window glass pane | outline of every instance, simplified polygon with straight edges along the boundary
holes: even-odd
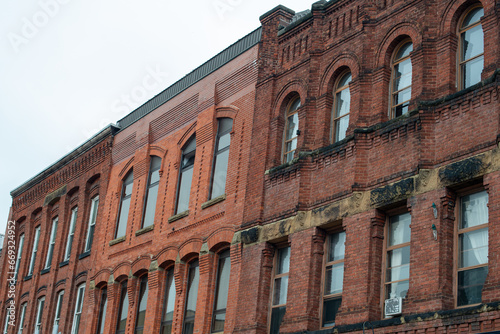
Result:
[[[481,81],[481,75],[484,65],[484,58],[485,57],[481,56],[465,63],[462,67],[462,73],[463,77],[462,79],[464,83],[464,88],[467,88],[476,84]]]
[[[405,280],[403,281],[392,283],[387,285],[387,290],[386,299],[399,297],[404,298],[405,298],[408,290],[409,284],[409,280]]]
[[[120,237],[125,236],[127,224],[129,210],[130,208],[130,203],[131,199],[130,197],[122,200],[120,212],[118,226],[116,234],[116,238]]]
[[[410,213],[406,213],[404,214],[391,217],[390,221],[389,242],[389,246],[392,246],[404,243],[410,242],[411,235],[411,231],[410,227],[411,217]]]
[[[338,263],[333,265],[326,268],[325,277],[325,295],[341,293],[343,289],[344,265],[344,263]]]
[[[480,19],[484,14],[484,9],[481,7],[477,7],[469,12],[469,13],[465,18],[462,24],[462,28],[466,28],[468,26],[472,24],[480,21]]]
[[[286,306],[282,306],[282,307],[273,308],[271,313],[271,317],[270,334],[279,334],[279,331],[280,325],[284,316],[286,312]]]
[[[132,194],[133,182],[128,183],[124,184],[124,196],[130,196]],[[127,180],[126,182],[128,182]]]
[[[273,305],[277,305],[286,304],[287,296],[288,276],[284,276],[276,279],[275,280],[273,304]]]
[[[488,271],[488,267],[481,267],[479,268],[463,271],[458,272],[458,296],[457,305],[460,306],[472,304],[481,303],[482,290]]]
[[[342,298],[340,297],[341,298],[330,299],[326,299],[323,304],[323,327],[327,327],[332,326],[336,323],[335,322],[336,315],[341,304]]]
[[[143,227],[146,227],[151,225],[154,224],[154,219],[157,199],[158,191],[159,184],[155,184],[157,185],[152,186],[148,189],[146,205],[146,209],[145,210]]]
[[[153,156],[151,157],[150,170],[151,170],[155,171],[160,169],[161,167],[161,158],[157,156]]]
[[[64,260],[68,260],[70,258],[72,246],[74,235],[78,210],[77,206],[72,211],[70,222],[70,227],[69,229],[67,243],[65,253]]]
[[[127,318],[129,303],[128,298],[128,294],[126,282],[122,283],[122,287],[120,305],[120,310],[118,320],[118,331],[125,331],[126,327]]]
[[[460,268],[468,267],[488,263],[488,228],[485,228],[460,234],[459,238],[460,260]]]
[[[396,55],[395,60],[396,60],[409,56],[410,52],[413,51],[413,47],[411,42],[407,42],[401,47],[399,49]]]
[[[478,55],[482,54],[484,51],[484,36],[482,26],[478,25],[465,31],[462,35],[462,60],[466,60]]]
[[[195,315],[197,300],[197,296],[199,280],[199,271],[198,260],[196,262],[190,265],[189,273],[188,278],[188,285],[186,309],[185,317],[194,317]]]
[[[218,146],[218,150],[221,150],[229,146],[230,146],[230,133],[227,133],[223,135],[219,138]]]
[[[17,257],[15,267],[15,278],[17,281],[17,277],[21,260],[22,259],[22,255],[24,243],[24,234],[22,234],[19,239],[19,246],[17,252]]]
[[[213,181],[211,198],[214,198],[224,194],[225,192],[226,179],[227,175],[228,165],[229,150],[227,150],[217,154],[214,169]]]
[[[346,133],[349,123],[349,117],[348,115],[336,120],[335,125],[335,141],[339,141],[344,139],[346,137]]]
[[[175,287],[175,281],[173,278],[173,269],[171,269],[167,275],[166,296],[164,312],[164,317],[163,321],[172,321],[173,319],[173,315],[175,303],[175,296],[176,292]]]
[[[340,80],[337,86],[337,89],[339,89],[343,87],[348,85],[351,82],[352,78],[350,71],[349,73],[346,73]]]
[[[224,133],[232,131],[233,119],[229,118],[220,118],[218,124],[218,132],[220,133]]]
[[[488,195],[485,190],[481,192],[462,197],[461,204],[461,211],[462,215],[461,220],[461,228],[467,228],[489,223],[488,222],[488,210],[487,206],[488,202]]]
[[[341,232],[339,233],[331,234],[329,238],[330,238],[328,254],[328,262],[340,260],[344,259],[345,253],[345,244],[346,236],[345,232]]]
[[[336,117],[340,117],[340,116],[348,114],[350,109],[350,93],[349,88],[346,88],[336,94]]]
[[[290,104],[289,113],[293,112],[299,108],[301,104],[300,102],[300,98],[295,98],[291,105]]]
[[[136,328],[140,328],[144,327],[148,295],[148,283],[147,278],[145,278],[141,279],[139,298],[139,303],[137,311]]]
[[[40,227],[39,225],[36,229],[35,227],[35,237],[32,252],[29,269],[28,274],[29,275],[31,275],[33,272],[36,259],[37,250],[40,232]]]
[[[193,154],[187,154],[183,155],[181,166],[182,169],[184,169],[194,165],[195,155],[195,154],[191,153]]]
[[[387,282],[401,280],[410,278],[409,277],[410,248],[409,246],[399,248],[388,252],[387,276],[386,280]]]
[[[411,86],[412,74],[412,66],[411,59],[409,58],[395,66],[395,70],[394,87],[394,91],[398,91],[406,87]]]
[[[289,140],[296,136],[296,135],[298,128],[298,113],[296,113],[288,117],[287,122],[286,140]]]
[[[194,138],[189,141],[189,142],[185,147],[183,151],[184,154],[190,153],[196,149],[196,138]]]
[[[107,288],[103,288],[102,291],[101,296],[99,313],[98,328],[98,334],[104,334],[104,328],[106,316],[107,302]]]
[[[177,212],[178,213],[188,210],[192,178],[193,174],[193,168],[191,168],[186,170],[182,171],[179,189]]]
[[[224,330],[225,321],[225,317],[226,313],[224,312],[222,313],[220,313],[214,314],[213,319],[212,332],[220,332]]]
[[[168,323],[170,324],[166,324],[162,325],[162,327],[161,334],[171,334],[172,332],[172,323]]]
[[[217,286],[216,306],[216,310],[226,309],[228,295],[229,285],[230,271],[231,265],[229,256],[219,258],[218,279],[217,283],[218,287]]]
[[[290,254],[290,247],[285,247],[287,248],[282,248],[278,250],[278,264],[276,274],[281,274],[289,272]]]

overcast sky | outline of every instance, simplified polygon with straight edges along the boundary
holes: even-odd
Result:
[[[11,204],[10,191],[17,187],[68,153],[108,124],[118,120],[221,51],[259,26],[259,16],[281,3],[297,12],[310,8],[313,1],[285,0],[198,0],[191,1],[151,0],[136,1],[126,0],[95,1],[91,0],[2,0],[0,12],[0,174],[0,231],[4,232]]]

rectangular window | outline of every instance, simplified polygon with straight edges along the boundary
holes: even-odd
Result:
[[[19,320],[19,325],[18,334],[22,334],[24,329],[24,323],[26,311],[27,306],[27,302],[26,302],[21,305],[21,308]]]
[[[188,210],[189,206],[189,202],[191,186],[193,174],[195,157],[196,149],[196,138],[192,137],[186,146],[183,150],[182,154],[178,187],[177,195],[177,199],[176,214],[183,212]]]
[[[130,171],[127,175],[125,179],[123,180],[121,197],[120,208],[118,218],[117,226],[115,234],[115,238],[119,238],[125,236],[126,233],[127,223],[129,212],[132,193],[133,185],[133,171]]]
[[[48,253],[47,251],[47,256],[44,269],[50,269],[52,261],[52,258],[54,250],[56,239],[57,230],[58,222],[58,217],[55,217],[52,222],[51,234],[50,235]]]
[[[98,325],[97,330],[97,334],[104,334],[104,328],[106,316],[107,302],[107,289],[108,288],[104,287],[101,292],[100,306],[99,311]]]
[[[120,303],[119,306],[117,323],[117,327],[116,334],[121,334],[125,333],[126,329],[126,325],[129,305],[127,286],[127,281],[125,281],[121,283]]]
[[[409,287],[410,259],[410,251],[411,229],[410,230],[411,216],[409,212],[404,214],[396,215],[389,218],[389,222],[387,228],[386,260],[385,281],[385,299],[396,298],[398,297],[405,298]]]
[[[38,299],[36,315],[35,328],[34,334],[40,334],[42,333],[41,328],[42,330],[42,319],[44,307],[45,299],[45,297],[42,297]]]
[[[81,284],[78,288],[77,292],[77,296],[74,315],[72,329],[71,334],[78,334],[79,330],[79,325],[80,325],[82,309],[83,305],[85,288],[85,284]]]
[[[460,218],[458,230],[458,252],[457,293],[457,307],[481,303],[482,294],[482,290],[488,271],[488,195],[485,190],[477,193],[472,194],[462,197],[460,201]]]
[[[278,334],[281,323],[286,311],[286,306],[288,283],[288,278],[290,262],[290,247],[278,249],[275,258],[273,285],[273,291],[271,308],[270,329],[270,334]]]
[[[166,281],[164,301],[164,309],[162,323],[161,334],[171,334],[172,330],[173,318],[175,303],[175,296],[176,292],[175,288],[174,271],[173,267],[167,271],[166,276]]]
[[[36,259],[37,250],[40,234],[40,226],[37,226],[35,229],[35,233],[34,240],[31,257],[28,273],[28,276],[31,276],[33,273],[34,268]]]
[[[218,130],[216,139],[214,157],[212,177],[211,192],[210,200],[224,194],[225,194],[226,177],[227,177],[230,142],[233,120],[230,118],[221,118],[218,122]]]
[[[140,280],[140,290],[137,309],[136,318],[136,323],[135,334],[143,334],[145,319],[147,305],[148,293],[148,276],[143,276]]]
[[[9,318],[9,310],[10,309],[6,308],[6,315],[4,327],[3,334],[8,334]]]
[[[89,224],[85,243],[85,247],[84,252],[89,252],[91,249],[91,245],[92,247],[94,233],[99,202],[99,196],[95,196],[91,201],[91,208],[89,218]]]
[[[63,299],[64,291],[65,290],[62,290],[58,293],[57,298],[56,309],[52,334],[57,334],[60,332],[59,329],[59,325],[61,312]]]
[[[325,257],[323,305],[322,316],[322,326],[327,327],[334,326],[336,315],[341,304],[342,300],[344,269],[345,244],[346,236],[345,231],[328,235],[326,246]]]
[[[212,320],[212,332],[220,332],[224,331],[225,320],[227,303],[229,288],[229,283],[231,266],[230,257],[230,251],[229,249],[220,253],[219,257],[217,277],[215,295],[215,299],[213,315]]]
[[[189,264],[188,279],[187,286],[186,305],[184,315],[183,334],[193,334],[197,300],[198,289],[199,279],[199,264],[198,259]]]
[[[17,252],[17,256],[15,266],[15,279],[17,282],[17,278],[20,265],[22,257],[22,253],[24,244],[24,234],[22,234],[19,239],[19,244]]]
[[[74,236],[76,224],[78,209],[78,207],[74,207],[72,210],[70,221],[70,225],[68,233],[66,248],[65,250],[64,261],[68,261],[70,259],[72,247]]]
[[[155,212],[160,178],[161,158],[156,156],[152,156],[151,158],[149,175],[148,178],[148,187],[146,192],[143,219],[143,228],[154,224]]]

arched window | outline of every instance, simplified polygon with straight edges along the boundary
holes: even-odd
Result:
[[[300,98],[297,96],[291,100],[287,107],[286,114],[286,120],[284,137],[283,152],[283,163],[290,162],[294,158],[294,154],[297,147],[297,140],[299,125],[298,113],[298,109],[301,105]]]
[[[106,286],[101,289],[101,295],[100,299],[99,308],[98,321],[97,334],[104,334],[104,328],[106,316],[107,302],[107,288]]]
[[[148,286],[148,275],[143,275],[140,279],[140,287],[138,300],[137,305],[136,315],[135,334],[142,334],[144,330],[146,310],[147,306],[148,292],[149,291]]]
[[[481,81],[481,75],[484,64],[484,36],[482,26],[480,20],[484,13],[484,9],[479,6],[474,6],[467,11],[460,22],[459,31],[460,44],[459,51],[459,85],[460,89],[465,89]]]
[[[165,291],[164,301],[162,322],[161,331],[162,334],[171,334],[172,330],[174,310],[175,306],[175,295],[176,293],[174,275],[174,269],[173,267],[168,270],[166,274]]]
[[[120,207],[117,226],[115,234],[115,238],[119,238],[125,236],[126,232],[127,223],[129,212],[131,199],[133,184],[133,171],[130,171],[127,175],[123,181],[122,187]]]
[[[127,288],[128,281],[126,280],[122,282],[121,281],[120,290],[120,294],[118,314],[117,321],[116,334],[121,334],[125,333],[126,329],[128,311],[129,307],[128,293]]]
[[[230,257],[230,250],[228,249],[223,251],[219,255],[215,293],[214,308],[212,320],[212,333],[217,332],[223,332],[225,323],[227,302],[229,290],[229,283],[231,266]]]
[[[191,186],[193,174],[194,165],[196,149],[196,138],[193,136],[186,145],[182,152],[179,181],[178,186],[177,199],[176,214],[188,210],[189,206],[189,202]]]
[[[78,334],[79,332],[79,328],[81,320],[84,299],[85,289],[85,283],[83,283],[78,286],[77,291],[77,295],[74,314],[72,328],[71,334]]]
[[[412,66],[410,54],[413,50],[413,46],[411,40],[405,40],[397,46],[392,60],[391,95],[391,99],[390,103],[391,107],[390,112],[390,118],[398,117],[407,113],[408,112],[409,102],[411,98],[412,72]]]
[[[187,280],[186,297],[186,301],[184,315],[183,329],[182,334],[194,334],[194,326],[196,310],[197,298],[198,294],[199,274],[199,264],[198,260],[195,260],[189,264]]]
[[[332,112],[333,122],[332,133],[333,142],[337,142],[345,138],[347,128],[349,124],[350,96],[349,84],[352,80],[351,71],[344,71],[341,75],[335,86],[334,96],[334,100]]]
[[[150,163],[150,167],[148,179],[148,186],[146,194],[144,210],[143,219],[143,228],[154,224],[155,213],[158,191],[160,178],[161,158],[152,155]]]

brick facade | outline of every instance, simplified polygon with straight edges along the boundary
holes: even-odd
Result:
[[[316,1],[309,11],[297,13],[281,5],[261,16],[260,41],[237,52],[218,63],[217,56],[190,74],[198,77],[188,84],[189,75],[158,96],[159,100],[177,86],[186,85],[158,103],[152,100],[13,192],[11,219],[16,221],[16,240],[25,235],[15,299],[17,316],[23,303],[27,302],[24,332],[35,333],[38,299],[46,297],[42,320],[43,333],[53,331],[57,293],[65,290],[59,327],[61,333],[73,332],[78,287],[85,285],[79,333],[107,333],[158,333],[167,322],[173,333],[214,333],[216,315],[222,314],[224,333],[289,333],[361,333],[369,329],[376,333],[482,333],[500,331],[500,227],[496,222],[500,217],[499,40],[499,5],[493,1]],[[483,63],[480,82],[462,90],[459,29],[464,17],[480,4],[485,13],[480,22],[484,37]],[[396,52],[411,42],[411,94],[403,116],[391,117]],[[219,119],[232,119],[224,195],[211,197]],[[349,122],[342,140],[333,140],[338,80],[349,72]],[[294,99],[300,99],[297,117],[296,147],[292,161],[283,161],[287,108]],[[183,168],[190,162],[182,156],[193,138],[197,138],[187,210],[177,210]],[[161,159],[153,224],[144,226],[152,156]],[[481,226],[462,227],[466,197],[480,193],[488,202],[470,217],[489,217]],[[460,265],[459,250],[461,235],[486,232],[487,239],[471,236],[471,250],[475,260],[487,253],[487,260],[469,267]],[[384,302],[391,286],[408,286],[403,298],[401,315],[385,316]],[[400,248],[388,242],[402,227],[391,230],[393,219],[403,214],[410,218],[407,242]],[[92,200],[99,194],[99,204],[91,252],[84,252]],[[72,210],[79,207],[71,260],[63,262]],[[342,268],[342,280],[331,297],[327,292],[328,261]],[[44,269],[53,218],[59,221],[52,267]],[[0,286],[0,324],[4,326],[10,301],[8,286]],[[37,226],[41,232],[33,275],[26,277]],[[459,283],[462,274],[487,268],[484,282]],[[2,257],[1,280],[6,281],[9,274],[8,232]],[[324,325],[330,300],[342,300],[332,323]],[[337,234],[345,232],[345,242],[333,250],[328,248]],[[459,304],[460,286],[477,299]],[[391,255],[404,248],[408,263],[389,265],[390,261],[405,261]],[[172,306],[167,292],[168,276],[175,286]],[[124,179],[133,172],[132,190],[124,190]],[[278,250],[290,247],[287,260],[278,259]],[[389,279],[389,270],[401,270],[400,279]],[[106,316],[102,316],[103,290],[107,292]],[[141,284],[147,278],[147,294],[142,301]],[[230,262],[222,262],[220,254],[229,249]],[[334,251],[342,254],[341,259],[326,260]],[[127,318],[122,331],[116,330],[122,316]],[[165,306],[169,305],[171,319],[165,317]],[[196,304],[194,317],[186,310]],[[20,323],[7,332],[18,333]],[[228,301],[219,307],[218,296]]]

